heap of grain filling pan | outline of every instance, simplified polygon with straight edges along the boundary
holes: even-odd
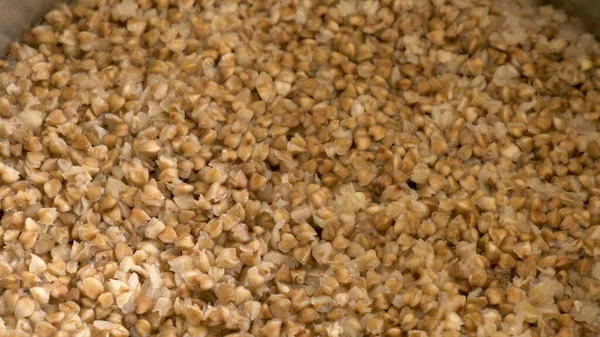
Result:
[[[0,335],[50,337],[310,337],[437,337],[591,337],[600,335],[600,69],[600,44],[563,12],[525,0],[280,0],[221,1],[161,0],[83,0],[48,12],[44,21],[27,32],[0,63]]]

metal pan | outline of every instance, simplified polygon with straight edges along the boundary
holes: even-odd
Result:
[[[21,36],[33,24],[39,22],[48,11],[62,1],[60,0],[0,0],[0,56],[5,54],[10,44]],[[557,7],[563,7],[570,14],[580,17],[588,29],[600,37],[600,0],[537,0],[542,4],[551,4]]]
[[[46,13],[60,2],[60,0],[0,0],[0,55],[4,55],[9,45],[20,37],[31,25],[40,21]]]

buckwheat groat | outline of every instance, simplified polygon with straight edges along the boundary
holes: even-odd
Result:
[[[590,337],[600,335],[600,121],[600,44],[562,12],[524,0],[283,0],[279,1],[83,0],[49,12],[42,24],[31,29],[0,64],[0,331],[7,336],[82,337],[328,336],[449,337]]]

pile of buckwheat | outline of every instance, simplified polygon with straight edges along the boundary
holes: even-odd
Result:
[[[524,0],[136,0],[83,0],[52,11],[0,60],[0,335],[47,337],[219,337],[385,336],[390,337],[555,337],[600,336],[600,44],[562,12]]]

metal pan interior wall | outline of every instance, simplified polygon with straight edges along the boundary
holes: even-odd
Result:
[[[600,0],[539,0],[539,5],[545,5],[550,4],[558,8],[562,8],[570,15],[580,18],[588,30],[596,35],[597,38],[600,38]]]
[[[59,0],[0,0],[0,56],[5,54],[10,44],[17,39],[33,24],[37,23],[48,11],[59,3]]]
[[[33,24],[37,23],[50,9],[58,4],[61,0],[0,0],[0,57],[4,55],[12,42],[16,40]],[[547,4],[551,4],[557,7],[563,7],[570,14],[580,17],[589,30],[600,37],[600,0],[537,0],[542,5]]]

